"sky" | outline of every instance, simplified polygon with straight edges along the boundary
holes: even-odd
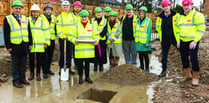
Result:
[[[193,0],[194,4],[194,6],[199,6],[200,5],[200,1],[204,2],[202,1],[204,0]],[[181,4],[182,0],[175,0],[178,1],[178,4]],[[116,0],[120,2],[123,0]],[[126,1],[127,0],[125,0],[125,1]]]

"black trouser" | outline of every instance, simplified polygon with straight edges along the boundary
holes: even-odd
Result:
[[[25,74],[26,64],[27,54],[20,54],[14,55],[16,54],[11,54],[12,58],[12,69],[11,73],[12,71],[13,83],[15,83],[20,82],[25,80]]]
[[[174,41],[167,42],[163,41],[165,42],[161,42],[162,54],[162,67],[163,71],[166,71],[167,69],[167,62],[168,54],[171,44],[173,44],[176,48],[176,42]]]
[[[145,60],[145,69],[149,69],[149,62],[148,51],[138,51],[139,55],[140,63],[140,67],[144,69],[144,58]]]
[[[71,42],[67,40],[66,43],[66,62],[67,68],[71,68],[71,63],[73,50],[74,46],[73,48],[73,43],[71,43]],[[60,56],[59,63],[60,69],[64,67],[65,63],[64,65],[64,40],[60,39],[59,38],[60,50]]]
[[[199,41],[197,44],[195,49],[190,49],[189,46],[191,42],[192,41],[188,42],[185,42],[181,41],[180,46],[180,50],[182,63],[183,65],[183,69],[185,68],[189,68],[190,66],[189,59],[189,55],[190,57],[192,66],[192,70],[198,72],[200,71],[199,63],[198,58],[198,54],[197,56],[199,47]]]
[[[75,61],[78,67],[78,72],[79,76],[83,76],[83,62],[85,62],[85,78],[89,78],[89,73],[90,69],[89,71],[90,61],[91,63],[90,59],[75,59]]]
[[[53,54],[55,46],[55,40],[51,40],[51,45],[47,47],[46,52],[46,53],[48,57],[47,60],[48,58],[47,63],[47,67],[46,72],[49,73],[51,65]]]
[[[47,68],[46,70],[47,66],[47,57],[46,53],[30,53],[29,56],[30,71],[32,73],[34,73],[35,63],[35,54],[36,56],[36,70],[37,68],[36,73],[40,73],[40,70],[42,66],[43,73],[46,74],[47,74]]]

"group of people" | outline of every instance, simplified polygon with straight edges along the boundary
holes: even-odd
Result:
[[[133,7],[130,3],[125,6],[126,14],[119,21],[117,11],[112,11],[110,7],[106,7],[104,10],[104,16],[102,9],[98,6],[94,11],[95,17],[89,20],[89,12],[86,10],[81,10],[82,5],[78,0],[73,4],[74,10],[72,13],[70,10],[70,5],[69,1],[62,1],[62,13],[57,18],[52,14],[53,8],[49,3],[44,6],[44,14],[40,14],[40,8],[37,4],[32,5],[30,17],[27,17],[21,14],[23,6],[21,1],[17,0],[13,2],[12,7],[13,13],[5,17],[4,22],[4,37],[6,46],[12,57],[12,69],[13,85],[18,88],[23,88],[22,84],[29,85],[31,84],[25,79],[25,74],[27,55],[29,53],[30,76],[29,76],[28,80],[33,80],[35,76],[34,69],[36,63],[36,77],[37,81],[41,80],[40,71],[42,67],[43,74],[43,78],[48,78],[48,75],[55,75],[50,69],[50,67],[52,60],[56,37],[59,37],[60,56],[59,60],[60,74],[61,68],[65,67],[69,68],[69,74],[75,74],[74,70],[71,66],[71,61],[74,57],[74,68],[78,71],[79,79],[79,84],[83,84],[83,67],[85,72],[85,81],[89,83],[93,83],[89,75],[90,63],[94,62],[94,71],[97,71],[99,66],[99,71],[103,71],[103,64],[107,64],[107,58],[109,56],[110,68],[118,66],[119,61],[123,51],[125,58],[125,62],[128,64],[137,65],[137,53],[138,51],[140,62],[140,68],[149,72],[149,60],[148,53],[151,49],[152,20],[145,15],[148,11],[145,6],[140,7],[138,16],[133,14]],[[161,4],[164,11],[158,16],[156,24],[156,30],[158,31],[162,48],[162,59],[163,69],[159,77],[163,77],[166,75],[167,65],[167,58],[169,49],[171,44],[175,45],[178,49],[180,51],[183,65],[184,81],[189,80],[193,76],[192,85],[198,85],[199,75],[199,66],[197,58],[197,54],[199,42],[205,30],[204,20],[204,16],[193,8],[192,9],[193,4],[192,0],[183,0],[184,13],[178,14],[170,9],[171,3],[167,0],[163,0]],[[189,65],[189,55],[192,62],[192,71],[193,75],[191,76]]]

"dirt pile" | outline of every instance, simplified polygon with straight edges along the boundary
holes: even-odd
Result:
[[[102,76],[95,81],[100,82],[106,82],[111,83],[118,84],[122,86],[131,85],[139,85],[145,83],[147,83],[153,81],[157,79],[157,76],[155,74],[147,73],[147,72],[136,67],[132,65],[128,64],[124,64],[122,65],[121,65],[117,67],[113,68],[102,74]]]

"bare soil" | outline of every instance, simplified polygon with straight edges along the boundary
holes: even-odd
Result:
[[[122,65],[121,65],[117,67],[115,67],[102,74],[102,76],[95,81],[100,82],[106,82],[115,84],[119,84],[119,85],[123,86],[132,85],[130,86],[137,85],[138,85],[146,83],[157,80],[157,76],[154,74],[147,73],[147,72],[136,67],[130,64],[124,64]]]

